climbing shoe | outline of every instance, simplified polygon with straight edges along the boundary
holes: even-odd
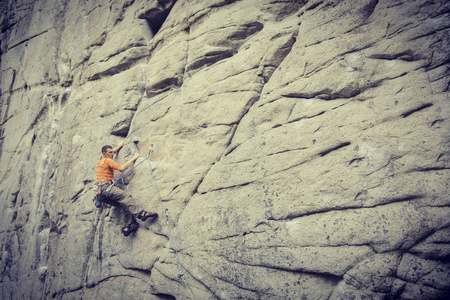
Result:
[[[133,223],[133,224],[123,226],[122,231],[122,232],[125,236],[129,236],[132,233],[136,231],[137,231],[138,227],[139,227],[137,223]]]
[[[158,214],[153,212],[143,211],[142,211],[138,214],[138,218],[142,221],[144,221],[151,217],[155,217],[159,215]]]

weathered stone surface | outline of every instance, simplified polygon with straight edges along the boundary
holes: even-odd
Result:
[[[449,102],[449,1],[325,0],[247,0],[143,1],[22,0],[1,2],[1,35],[0,188],[1,200],[0,237],[0,298],[5,299],[195,299],[250,299],[446,299],[450,293]],[[95,165],[103,145],[125,142],[116,160],[123,162],[138,152],[145,156],[152,146],[151,166],[157,185],[156,189],[148,162],[138,159],[139,166],[126,176],[122,185],[142,205],[161,214],[154,222],[146,221],[132,237],[122,236],[114,208],[96,209],[92,203]]]

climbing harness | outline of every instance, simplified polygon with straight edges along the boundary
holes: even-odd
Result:
[[[124,181],[124,177],[126,176],[132,171],[149,158],[146,158],[138,164],[128,171],[115,180],[109,181],[111,180],[100,180],[95,186],[96,195],[93,200],[94,203],[97,208],[99,208],[106,204],[108,204],[108,197],[111,190],[113,186],[115,186],[118,182],[122,182],[123,185]],[[104,184],[108,184],[107,188],[103,191],[102,192],[102,187]]]
[[[183,266],[182,265],[170,228],[168,220],[168,216],[162,202],[162,200],[153,170],[150,160],[151,155],[153,151],[153,143],[150,147],[147,157],[127,172],[119,177],[118,179],[111,181],[109,185],[103,193],[101,190],[101,183],[109,180],[102,180],[97,183],[97,193],[93,201],[94,201],[96,207],[101,207],[102,203],[106,203],[101,199],[107,198],[111,189],[117,182],[122,181],[123,184],[123,178],[145,161],[148,161],[149,166],[151,173],[153,181],[157,194],[163,213],[164,217],[168,230],[170,239],[177,258],[178,263],[183,275],[184,280],[189,288],[191,293],[195,300],[197,299],[190,285]]]
[[[107,204],[108,200],[107,200],[111,189],[114,184],[114,181],[106,180],[100,180],[94,187],[96,194],[93,200],[94,204],[97,208],[99,208],[106,204]],[[106,189],[103,187],[106,186]]]

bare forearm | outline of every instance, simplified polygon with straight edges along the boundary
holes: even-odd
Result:
[[[118,146],[112,149],[113,153],[116,153],[123,147],[124,143],[125,142],[121,142]]]
[[[120,171],[122,172],[131,166],[133,162],[137,160],[139,157],[138,153],[137,155],[136,155],[124,164],[122,165],[122,169]]]
[[[124,165],[123,163],[122,168],[120,171],[122,172],[129,168],[134,161],[135,160],[131,160],[127,161]]]

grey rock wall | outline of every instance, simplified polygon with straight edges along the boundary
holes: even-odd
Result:
[[[1,1],[0,230],[0,298],[5,299],[248,299],[445,299],[450,296],[449,85],[449,1],[327,0],[177,0],[95,0]],[[132,194],[139,204],[161,215],[155,222],[144,222],[137,233],[127,238],[121,235],[114,208],[96,209],[92,203],[95,165],[104,144],[115,145],[126,142],[116,161],[124,162],[137,152],[144,156],[153,144],[151,162],[158,190],[153,183],[150,167],[145,161],[125,177],[123,188]]]

